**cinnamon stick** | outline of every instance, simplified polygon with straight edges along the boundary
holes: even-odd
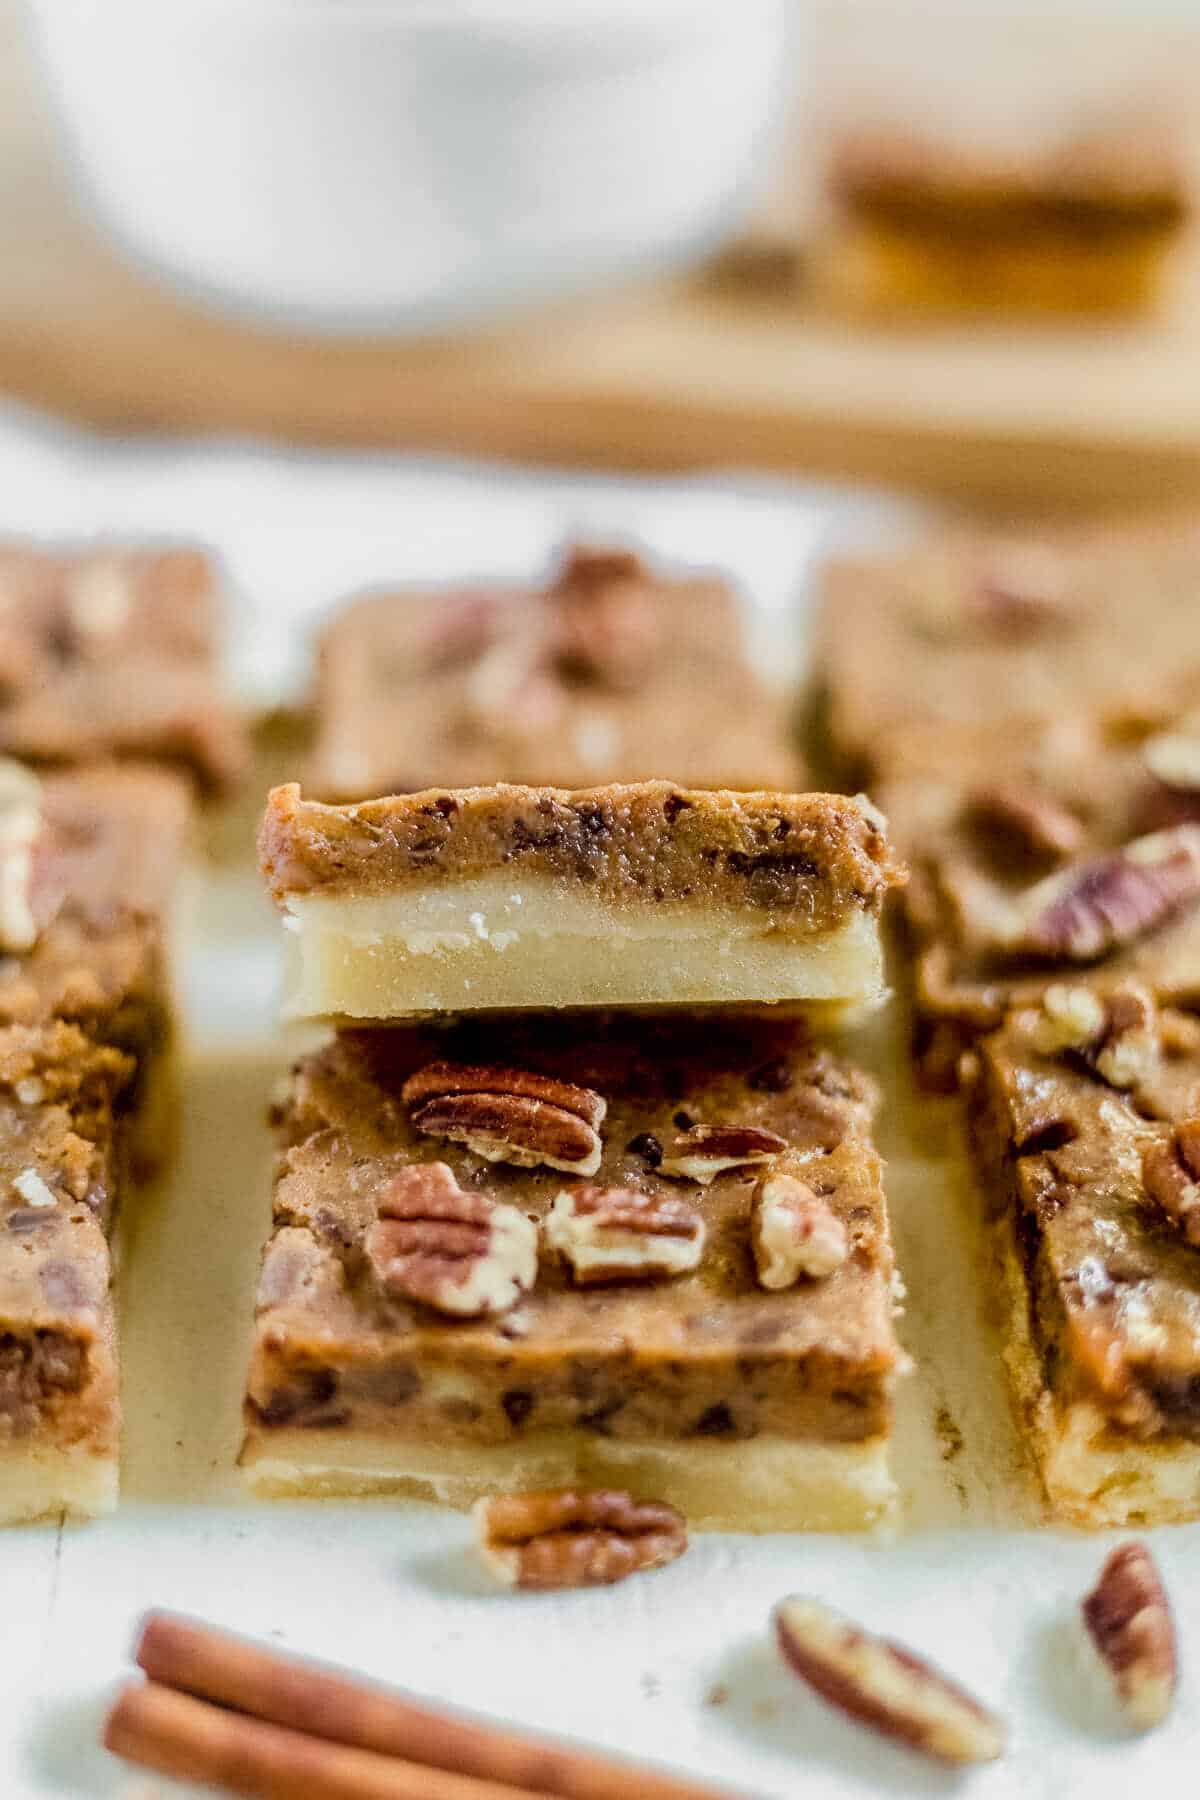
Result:
[[[330,1743],[283,1726],[226,1710],[152,1682],[132,1682],[122,1691],[108,1717],[103,1740],[107,1749],[131,1762],[178,1779],[220,1786],[249,1800],[433,1800],[543,1800],[528,1790],[448,1773],[356,1748]]]
[[[432,1709],[417,1701],[277,1653],[177,1615],[153,1613],[145,1617],[135,1659],[151,1680],[329,1741],[423,1764],[428,1768],[509,1785],[566,1800],[732,1800],[709,1787],[603,1754],[491,1726],[463,1715]]]

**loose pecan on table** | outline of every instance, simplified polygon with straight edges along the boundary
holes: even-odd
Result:
[[[477,1503],[474,1512],[479,1550],[486,1563],[505,1585],[525,1589],[556,1589],[615,1583],[634,1573],[655,1568],[679,1557],[687,1547],[686,1522],[674,1508],[661,1502],[640,1502],[624,1491],[566,1489],[487,1497]]]
[[[600,1127],[606,1112],[606,1100],[592,1090],[529,1071],[510,1068],[435,1062],[420,1069],[404,1083],[400,1097],[410,1109],[411,1124],[421,1132],[461,1142],[481,1158],[528,1167],[541,1165],[585,1176],[596,1173],[601,1159]]]
[[[364,1244],[367,1259],[385,1290],[458,1318],[496,1317],[508,1311],[536,1282],[538,1248],[537,1227],[520,1209],[477,1193],[464,1192],[446,1163],[410,1165],[400,1171],[379,1201],[377,1221],[368,1229]]]
[[[845,1262],[849,1250],[846,1228],[827,1201],[802,1180],[784,1173],[764,1176],[756,1186],[751,1211],[751,1239],[759,1285],[770,1291],[792,1287],[802,1275],[814,1279],[826,1278]]]
[[[751,1126],[738,1125],[712,1126],[699,1123],[677,1135],[665,1145],[659,1168],[663,1174],[682,1177],[706,1185],[727,1169],[769,1163],[787,1148],[786,1140],[771,1131]]]
[[[633,1279],[652,1279],[690,1272],[700,1264],[705,1238],[705,1225],[697,1209],[676,1194],[647,1193],[628,1188],[585,1185],[558,1193],[545,1223],[546,1243],[566,1260],[578,1285]]]
[[[773,1618],[780,1651],[792,1669],[826,1701],[882,1735],[940,1761],[959,1764],[993,1761],[1004,1752],[1006,1732],[1002,1721],[955,1682],[920,1657],[895,1642],[869,1633],[815,1599],[795,1595],[779,1604]]]
[[[1172,1707],[1177,1681],[1177,1652],[1173,1618],[1163,1583],[1149,1551],[1141,1543],[1131,1542],[1117,1547],[1105,1561],[1096,1584],[1081,1604],[1085,1630],[1111,1677],[1119,1704],[1130,1724],[1144,1732],[1163,1722]]]

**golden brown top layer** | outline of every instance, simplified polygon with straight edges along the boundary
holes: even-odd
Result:
[[[878,813],[863,800],[835,796],[690,791],[658,782],[575,791],[502,785],[453,791],[432,790],[339,808],[303,799],[295,784],[271,792],[259,839],[260,865],[277,903],[297,894],[378,895],[398,888],[466,880],[506,868],[517,883],[528,874],[577,885],[615,902],[682,901],[740,907],[793,916],[809,930],[833,928],[854,909],[879,910],[886,890],[902,878]]]

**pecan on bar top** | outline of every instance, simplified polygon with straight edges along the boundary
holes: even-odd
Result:
[[[895,757],[915,735],[950,768],[957,752],[947,733],[992,731],[998,747],[1077,717],[1122,733],[1160,727],[1200,702],[1200,639],[1196,634],[1194,598],[1200,575],[1200,530],[1194,523],[1133,530],[1096,529],[1041,537],[959,534],[879,557],[834,562],[826,569],[815,665],[840,778],[873,786],[895,774]]]
[[[1200,1517],[1200,1118],[1200,1024],[1190,1016],[1157,1011],[1146,992],[1129,983],[1106,994],[1064,983],[1039,1006],[1022,1009],[980,1046],[971,1064],[970,1113],[973,1148],[992,1228],[1006,1311],[1006,1357],[1020,1420],[1030,1439],[1053,1510],[1076,1523],[1108,1527]]]
[[[869,1138],[874,1088],[783,1020],[724,1015],[718,1032],[695,1018],[591,1014],[464,1022],[454,1027],[347,1032],[299,1065],[283,1115],[273,1234],[262,1260],[242,1461],[254,1486],[273,1492],[422,1491],[462,1505],[490,1491],[598,1482],[676,1503],[690,1520],[764,1529],[866,1523],[888,1506],[892,1387],[903,1360],[892,1329],[893,1262],[877,1158]],[[759,1281],[751,1214],[765,1168],[794,1169],[793,1189],[840,1227],[840,1244],[808,1273],[805,1217],[795,1221],[802,1252],[783,1280]],[[693,1174],[667,1173],[684,1156]]]
[[[76,1026],[61,1024],[0,1028],[0,1524],[65,1512],[83,1516],[111,1511],[116,1503],[120,1420],[108,1241],[123,1175],[125,1145],[112,1109],[132,1083],[133,1063],[121,1051],[93,1046]]]
[[[902,877],[885,837],[885,822],[866,801],[834,796],[693,791],[655,782],[577,791],[507,786],[397,796],[339,808],[305,800],[294,785],[272,791],[258,842],[263,876],[293,931],[298,954],[294,1012],[377,1019],[464,1009],[781,1000],[860,1001],[878,996],[882,979],[877,922],[885,892]]]
[[[247,750],[241,724],[222,696],[218,636],[219,580],[214,564],[198,549],[138,550],[117,547],[73,552],[0,544],[0,664],[5,675],[0,705],[0,752],[40,764],[82,763],[130,755],[182,767],[206,790],[225,789],[244,771]]]
[[[667,772],[684,786],[749,789],[803,785],[787,693],[761,681],[747,660],[738,598],[721,580],[707,578],[673,579],[658,575],[628,551],[575,548],[548,587],[373,593],[351,602],[331,617],[320,642],[317,699],[318,739],[306,782],[323,800],[354,800],[374,794],[505,780],[572,787],[644,779]]]
[[[879,788],[899,843],[910,853],[913,871],[903,910],[916,955],[918,1045],[924,1077],[934,1086],[952,1086],[959,1054],[979,1035],[1000,1025],[1008,1006],[1034,1003],[1049,985],[1082,978],[1108,984],[1132,977],[1158,997],[1190,1006],[1200,994],[1200,737],[1159,734],[1114,746],[1087,725],[1069,718],[1056,726],[1001,742],[989,731],[958,739],[950,761],[911,740],[892,780]]]

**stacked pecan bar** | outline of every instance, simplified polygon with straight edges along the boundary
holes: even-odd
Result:
[[[967,1087],[976,1157],[989,1202],[1007,1306],[1010,1369],[1053,1505],[1074,1519],[1099,1524],[1200,1514],[1200,1433],[1186,1397],[1200,1385],[1199,1266],[1176,1202],[1163,1203],[1162,1141],[1182,1131],[1174,1176],[1186,1186],[1188,1125],[1200,1102],[1195,1083],[1200,979],[1200,630],[1195,613],[1200,537],[1183,528],[1023,546],[963,541],[834,572],[826,597],[824,679],[833,750],[867,776],[913,869],[903,915],[915,956],[916,1051],[923,1079],[936,1088]],[[882,639],[888,671],[866,669],[864,632]]]
[[[598,1479],[680,1504],[694,1522],[756,1528],[861,1524],[881,1514],[893,1492],[887,1459],[893,1382],[901,1360],[892,1327],[892,1257],[872,1127],[873,1086],[814,1043],[801,1012],[731,1009],[730,970],[747,980],[770,943],[776,1000],[858,1002],[879,992],[878,914],[896,870],[872,808],[824,796],[706,794],[657,783],[574,792],[517,788],[441,790],[338,809],[275,793],[260,840],[265,874],[298,934],[319,933],[300,1008],[337,1013],[343,1026],[327,1047],[299,1063],[283,1108],[274,1230],[263,1259],[241,1461],[264,1492],[418,1491],[463,1504],[483,1493]],[[609,957],[654,1007],[617,1009],[603,972]],[[690,949],[693,935],[708,947],[708,971]]]

